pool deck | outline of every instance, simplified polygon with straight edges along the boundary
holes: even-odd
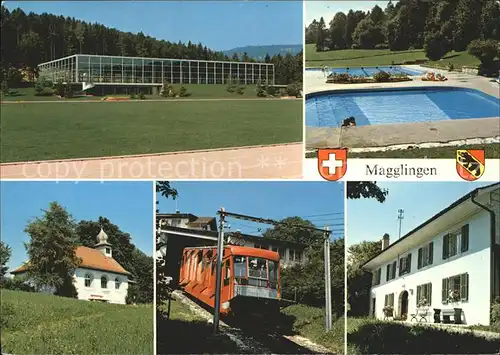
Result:
[[[498,116],[490,118],[483,118],[410,123],[384,124],[354,127],[306,127],[306,149],[331,148],[356,148],[385,147],[402,144],[447,143],[447,142],[479,138],[488,138],[500,136],[500,121]],[[390,83],[336,84],[327,84],[322,72],[305,72],[305,94],[317,92],[349,89],[368,90],[376,88],[419,87],[430,86],[434,87],[449,86],[476,89],[500,99],[500,87],[497,83],[491,82],[489,78],[461,73],[443,71],[408,65],[405,68],[438,72],[446,76],[449,80],[442,82],[425,82],[418,79],[406,82]]]

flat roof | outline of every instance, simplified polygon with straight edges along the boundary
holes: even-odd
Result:
[[[232,63],[241,64],[264,65],[271,66],[275,67],[273,63],[253,62],[228,61],[219,61],[191,59],[162,58],[137,57],[117,56],[102,55],[88,54],[75,54],[73,55],[64,57],[50,61],[38,64],[38,66],[52,63],[71,58],[81,56],[89,57],[110,58],[134,59],[162,61],[169,61],[192,62],[199,62],[220,63]]]

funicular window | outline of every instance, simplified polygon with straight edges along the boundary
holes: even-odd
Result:
[[[224,264],[225,274],[224,281],[224,285],[229,285],[230,281],[231,274],[230,267],[230,259],[226,260]]]
[[[248,257],[249,273],[249,285],[261,287],[266,287],[268,279],[267,270],[267,260],[259,258],[253,257]]]
[[[269,287],[275,289],[277,288],[278,276],[278,263],[273,261],[268,261],[269,271]]]

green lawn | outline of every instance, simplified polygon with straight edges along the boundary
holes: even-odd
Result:
[[[2,325],[1,334],[2,353],[21,354],[145,354],[149,355],[153,353],[153,305],[134,306],[105,304],[71,299],[36,293],[28,293],[19,291],[1,290]]]
[[[191,95],[187,97],[177,98],[175,99],[200,99],[223,98],[230,98],[237,99],[248,98],[253,99],[257,98],[256,89],[256,85],[242,86],[244,89],[243,94],[233,93],[227,91],[227,85],[213,84],[215,85],[199,84],[185,84],[184,86]],[[4,101],[67,101],[90,100],[101,100],[102,96],[93,96],[77,97],[70,99],[60,99],[55,96],[35,96],[35,91],[33,87],[29,87],[27,88],[12,88],[11,91],[18,91],[17,95],[7,96],[1,96],[0,99]],[[166,98],[156,95],[146,95],[147,99],[164,100],[171,100],[174,98]],[[181,85],[176,83],[173,87],[174,92],[179,92]],[[110,94],[106,96],[123,97],[129,97],[129,95],[121,94],[114,95]]]
[[[5,104],[1,105],[2,116],[1,125],[2,136],[1,147],[1,161],[6,162],[89,157],[168,152],[187,150],[295,142],[302,141],[302,100],[223,101],[159,102],[146,102],[118,102]]]
[[[379,50],[375,49],[371,50],[363,49],[350,49],[321,52],[316,52],[315,44],[306,44],[306,67],[320,67],[324,66],[335,67],[383,66],[386,65],[398,65],[417,60],[426,60],[425,65],[445,67],[451,62],[456,69],[462,66],[475,66],[479,65],[480,61],[466,52],[450,52],[441,61],[429,61],[425,55],[424,50],[412,50],[392,52],[388,49],[383,49]]]
[[[426,324],[408,326],[395,321],[382,321],[369,318],[347,318],[347,331],[348,353],[353,355],[358,354],[470,354],[492,354],[500,352],[500,342],[496,339],[487,339],[473,334],[465,330],[461,333],[454,332],[441,328],[436,328]]]
[[[382,151],[378,152],[348,153],[348,158],[381,158],[379,159],[388,158],[395,158],[408,159],[419,158],[442,159],[456,159],[456,149],[485,149],[485,157],[488,159],[500,159],[500,144],[496,143],[481,145],[468,145],[457,147],[418,148],[399,150]],[[317,158],[317,153],[315,152],[306,152],[306,158]]]
[[[314,342],[322,345],[335,353],[344,353],[344,343],[345,325],[343,317],[335,321],[332,328],[329,332],[325,332],[324,309],[300,304],[287,307],[281,311],[284,314],[290,316],[294,319],[293,324],[293,330],[302,336],[307,338]]]

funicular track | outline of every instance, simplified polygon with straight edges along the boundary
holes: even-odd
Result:
[[[326,354],[332,352],[325,348],[293,333],[291,329],[291,320],[287,322],[286,317],[281,318],[271,321],[266,321],[262,319],[228,316],[223,318],[220,323],[220,332],[228,337],[239,346],[242,353],[265,354]],[[207,320],[207,322],[212,323],[212,309],[197,300],[181,290],[177,290],[172,293],[172,297],[189,307],[193,312]]]

